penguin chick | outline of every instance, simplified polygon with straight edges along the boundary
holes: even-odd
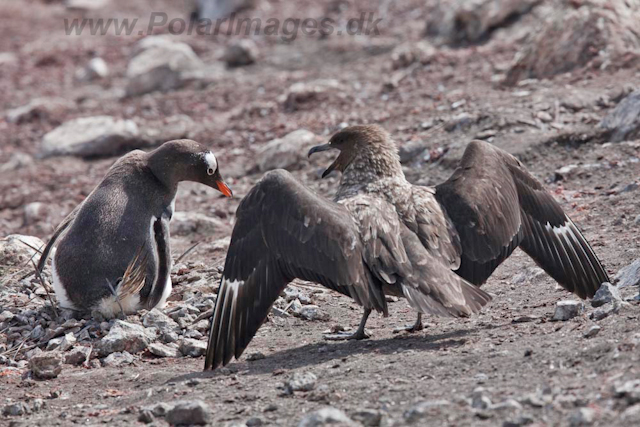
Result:
[[[206,147],[192,140],[176,140],[167,142],[151,152],[133,151],[120,158],[109,170],[104,178],[90,194],[57,228],[44,250],[38,265],[41,272],[54,244],[58,242],[52,261],[53,288],[61,307],[82,312],[98,311],[107,318],[133,313],[141,309],[163,308],[172,288],[170,277],[171,259],[169,240],[169,223],[173,213],[178,183],[182,181],[198,182],[218,190],[229,198],[233,194],[221,177],[215,155]]]

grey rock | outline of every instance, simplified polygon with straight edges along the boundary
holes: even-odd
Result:
[[[520,427],[528,425],[533,423],[534,421],[533,417],[528,414],[524,414],[513,420],[508,420],[504,422],[503,421],[502,427]]]
[[[36,237],[16,234],[12,234],[0,240],[0,265],[5,266],[20,266],[26,264],[31,258],[37,263],[39,255],[36,250],[31,248],[42,249],[44,246],[44,242]]]
[[[208,405],[204,402],[200,400],[192,400],[188,401],[179,401],[166,413],[165,420],[172,425],[202,425],[207,424],[212,420],[211,411]]]
[[[29,361],[29,368],[35,377],[42,379],[49,379],[56,378],[61,373],[62,369],[63,358],[61,353],[56,351],[52,351],[48,352],[44,352],[32,357]]]
[[[219,218],[212,217],[196,212],[175,212],[172,217],[171,226],[172,234],[179,235],[186,235],[197,234],[210,235],[214,233],[227,228],[227,227]]]
[[[196,4],[196,8],[194,12],[198,19],[209,19],[213,21],[222,18],[226,18],[234,12],[251,8],[255,5],[255,0],[227,0],[223,1],[219,0],[197,0]]]
[[[34,163],[33,157],[28,154],[20,152],[14,152],[11,156],[4,164],[0,165],[0,172],[8,172],[18,170],[26,166],[30,165]]]
[[[622,303],[622,299],[620,295],[619,291],[617,287],[605,281],[600,287],[595,294],[590,304],[594,307],[598,307],[602,306],[606,304],[615,302]]]
[[[206,342],[194,339],[186,338],[181,341],[180,350],[184,356],[197,357],[203,356],[206,352],[207,344]]]
[[[47,344],[46,351],[54,350],[58,350],[64,352],[68,350],[74,346],[76,342],[76,339],[73,333],[67,333],[62,337],[54,338],[50,340]]]
[[[247,427],[258,427],[263,425],[264,423],[262,419],[258,417],[251,417],[244,423],[246,426]]]
[[[482,410],[486,410],[488,409],[493,405],[485,389],[481,387],[479,387],[472,393],[471,398],[471,407],[475,409]]]
[[[593,325],[585,332],[583,336],[586,338],[591,338],[595,336],[601,331],[601,327],[597,325]]]
[[[0,66],[5,66],[12,65],[17,63],[19,58],[18,57],[15,53],[11,52],[0,52]]]
[[[156,43],[146,42],[146,47],[130,60],[126,73],[128,80],[126,90],[127,96],[136,96],[155,91],[168,91],[179,88],[185,84],[193,73],[201,70],[205,66],[188,44],[176,42],[170,42],[163,38]]]
[[[36,325],[30,334],[30,338],[34,340],[38,340],[43,337],[45,333],[44,328],[40,325]],[[46,348],[49,350],[52,348]]]
[[[630,286],[636,286],[640,285],[640,258],[634,261],[630,264],[624,267],[618,271],[614,278],[614,282],[616,283],[619,288]]]
[[[312,390],[315,388],[317,380],[317,376],[310,372],[295,372],[290,380],[285,383],[285,387],[288,391],[292,392],[301,391],[307,392]]]
[[[259,352],[254,352],[247,355],[246,360],[249,361],[255,361],[265,359],[266,356],[262,353],[258,351]]]
[[[383,414],[382,412],[377,410],[371,409],[361,409],[351,414],[351,419],[360,423],[366,427],[377,427],[381,425]]]
[[[142,316],[142,322],[144,326],[148,328],[153,327],[157,328],[160,334],[167,332],[175,331],[178,329],[178,325],[175,321],[158,309],[154,308]]]
[[[1,313],[0,314],[0,322],[5,322],[10,321],[13,319],[15,315],[10,311],[6,310]]]
[[[428,416],[428,413],[431,409],[450,405],[450,402],[446,400],[433,400],[429,401],[424,401],[417,404],[413,406],[403,413],[403,417],[407,423],[412,424]]]
[[[89,358],[91,354],[92,349],[89,347],[79,346],[64,354],[64,363],[76,366],[78,366],[86,362]]]
[[[138,421],[142,422],[146,424],[152,423],[154,421],[154,417],[152,412],[146,409],[142,409],[139,414],[138,417]]]
[[[610,134],[609,139],[613,142],[636,139],[640,134],[640,90],[636,90],[628,95],[612,110],[607,114],[600,124],[600,127]]]
[[[615,396],[619,398],[623,398],[630,404],[635,404],[640,402],[640,380],[629,380],[631,381],[619,382],[615,382],[613,389]]]
[[[41,152],[44,157],[64,155],[72,155],[82,157],[90,157],[110,155],[136,148],[140,144],[138,127],[134,121],[121,119],[110,116],[94,116],[73,119],[64,123],[48,133],[43,137]]]
[[[151,412],[155,417],[165,417],[168,412],[174,407],[170,404],[165,402],[160,402],[147,406],[143,407],[142,410],[147,410]]]
[[[65,0],[65,5],[67,9],[77,11],[84,12],[88,11],[97,10],[106,7],[110,2],[110,0]]]
[[[157,356],[162,357],[181,357],[182,355],[177,345],[173,344],[169,345],[160,343],[151,343],[148,348],[151,353]]]
[[[259,51],[255,42],[250,39],[241,39],[230,42],[231,43],[226,49],[221,59],[230,67],[238,67],[250,65],[256,62],[259,55]]]
[[[338,81],[333,79],[319,79],[308,82],[300,82],[292,84],[287,91],[279,100],[283,103],[285,110],[290,111],[294,111],[312,108],[320,102],[327,98],[332,93],[337,93],[343,88]]]
[[[327,315],[321,312],[319,307],[316,305],[304,305],[296,312],[300,317],[306,320],[312,321],[319,320],[327,320]]]
[[[53,117],[62,117],[72,110],[76,108],[76,104],[63,98],[35,98],[27,104],[6,112],[7,122],[19,124],[29,122],[38,119],[43,120],[47,120]]]
[[[286,135],[282,138],[275,139],[269,142],[261,148],[257,156],[258,162],[258,167],[261,172],[276,169],[291,169],[295,166],[299,165],[307,156],[308,150],[313,146],[316,141],[316,135],[307,130],[300,129]]]
[[[11,403],[4,406],[1,413],[5,416],[20,416],[30,414],[31,410],[28,405],[24,402],[18,402],[14,403]]]
[[[92,58],[86,66],[76,71],[75,78],[79,81],[91,81],[101,79],[107,77],[109,74],[109,69],[107,64],[102,58],[96,57],[97,58]]]
[[[134,362],[134,357],[130,353],[126,351],[116,352],[112,353],[101,361],[103,367],[117,367],[129,365]]]
[[[565,321],[575,317],[579,315],[583,312],[584,308],[584,304],[582,302],[573,300],[563,300],[556,303],[555,311],[552,320],[561,321]]]
[[[499,411],[508,410],[516,410],[518,411],[522,409],[522,406],[517,400],[509,398],[511,399],[506,399],[505,401],[501,402],[491,405],[490,409],[493,410]]]
[[[202,128],[201,124],[196,122],[188,116],[183,114],[178,114],[154,120],[148,120],[136,119],[140,130],[140,137],[146,141],[146,145],[154,146],[162,144],[167,141],[179,139],[190,139]]]
[[[419,159],[419,157],[427,148],[424,141],[419,140],[417,141],[410,141],[403,144],[399,149],[399,154],[401,163],[410,163],[415,161]]]
[[[326,407],[309,414],[302,418],[297,427],[318,427],[327,425],[338,424],[342,426],[353,426],[357,425],[343,412],[336,408],[330,407]]]
[[[569,426],[574,427],[587,426],[593,424],[595,417],[596,413],[594,409],[584,407],[579,409],[572,413],[569,417]]]
[[[177,342],[179,340],[179,336],[178,333],[174,332],[165,332],[159,335],[162,342],[166,344],[173,343]]]
[[[589,317],[593,320],[601,320],[611,315],[619,312],[621,305],[616,303],[610,303],[598,308],[591,313]]]
[[[97,346],[99,355],[106,356],[112,353],[125,351],[134,354],[142,351],[147,348],[150,342],[155,339],[155,331],[148,330],[139,325],[120,320],[116,320],[106,336],[101,339]]]

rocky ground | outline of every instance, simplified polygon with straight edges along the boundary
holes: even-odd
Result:
[[[140,35],[66,36],[62,19],[77,17],[138,17],[145,27],[152,11],[166,11],[170,17],[187,17],[186,4],[163,1],[102,1],[95,11],[60,1],[10,1],[0,3],[0,237],[0,305],[0,419],[3,425],[177,424],[315,426],[327,424],[381,426],[422,425],[634,425],[640,423],[640,347],[638,293],[640,258],[640,103],[637,47],[627,16],[639,12],[636,2],[552,2],[485,0],[465,9],[457,1],[289,1],[258,0],[239,16],[332,18],[344,30],[349,19],[371,11],[382,18],[379,35],[299,35],[294,42],[280,36],[167,36],[167,28],[158,28],[154,37]],[[361,311],[354,303],[313,284],[296,282],[287,289],[241,359],[212,373],[201,373],[208,323],[238,202],[265,171],[282,166],[319,193],[331,197],[339,177],[319,178],[331,155],[307,161],[306,150],[346,124],[377,122],[393,133],[409,180],[430,186],[448,177],[469,140],[482,138],[518,156],[549,189],[587,236],[616,284],[599,302],[576,302],[518,250],[484,286],[495,298],[480,314],[469,319],[427,319],[428,329],[415,334],[393,334],[392,329],[415,320],[405,301],[392,301],[389,318],[373,315],[368,324],[371,340],[340,343],[322,341],[322,331],[357,326]],[[229,201],[210,189],[189,182],[181,185],[172,226],[174,291],[166,308],[116,320],[78,319],[54,307],[31,262],[56,225],[92,190],[118,155],[134,148],[149,149],[168,139],[190,137],[211,146],[236,197]],[[42,281],[50,280],[48,266]]]

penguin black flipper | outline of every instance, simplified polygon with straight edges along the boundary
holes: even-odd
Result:
[[[62,222],[58,226],[55,230],[52,236],[43,250],[37,266],[38,273],[42,273],[43,270],[49,255],[53,247],[56,242],[64,233],[67,229],[74,221],[83,203],[81,203],[73,209]]]

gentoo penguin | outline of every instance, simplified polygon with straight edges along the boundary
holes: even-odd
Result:
[[[172,289],[170,277],[171,261],[169,241],[169,222],[173,213],[178,183],[182,181],[195,181],[217,189],[229,198],[233,194],[222,178],[215,155],[206,147],[192,140],[176,140],[168,142],[148,153],[138,150],[132,151],[116,161],[104,178],[90,194],[59,226],[43,252],[38,267],[41,271],[54,244],[58,241],[52,264],[53,287],[61,307],[86,312],[98,310],[105,318],[163,306]]]
[[[404,296],[419,315],[414,330],[422,326],[420,313],[460,317],[476,312],[491,299],[479,287],[516,247],[520,247],[565,288],[583,298],[593,296],[600,284],[610,280],[587,241],[553,198],[516,158],[484,141],[471,141],[453,177],[435,188],[413,185],[405,179],[395,145],[383,128],[373,125],[347,127],[334,135],[327,144],[312,148],[308,154],[334,149],[341,152],[322,176],[338,169],[343,174],[334,202],[319,197],[283,170],[269,172],[243,199],[239,207],[211,324],[204,370],[214,369],[240,356],[266,317],[273,303],[287,284],[295,278],[313,281],[350,297],[364,307],[364,315],[355,334],[331,337],[365,339],[365,324],[372,309],[388,314],[385,294]]]

